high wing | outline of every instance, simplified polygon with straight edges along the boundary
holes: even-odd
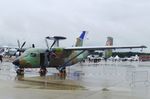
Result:
[[[87,46],[83,47],[85,46],[81,47],[67,47],[63,49],[68,50],[100,50],[113,49],[131,49],[135,48],[133,49],[138,48],[148,48],[144,45],[137,46],[135,45],[133,46]]]

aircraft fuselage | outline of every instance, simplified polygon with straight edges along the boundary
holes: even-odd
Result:
[[[64,66],[69,66],[77,63],[81,61],[85,58],[87,57],[88,53],[89,52],[85,51],[84,54],[80,54],[80,55],[78,54],[82,51],[67,51],[62,49],[64,48],[53,48],[51,53],[45,49],[31,48],[29,49],[23,53],[20,57],[17,58],[15,62],[12,63],[16,65],[20,68],[40,68],[41,66],[50,67],[55,67],[55,68],[59,66],[66,65]]]

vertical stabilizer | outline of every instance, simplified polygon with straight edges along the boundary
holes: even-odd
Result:
[[[84,31],[83,31],[79,37],[77,39],[75,46],[77,47],[78,46],[82,46],[83,45],[83,41],[86,33],[88,32]]]
[[[111,57],[112,55],[112,49],[107,49],[109,50],[105,50],[104,53],[104,57],[107,58]],[[107,37],[106,46],[113,46],[113,38],[111,37]]]
[[[84,53],[80,54],[82,51],[78,51],[74,50],[73,52],[72,50],[72,53],[69,57],[68,59],[71,60],[69,64],[74,64],[81,61],[86,57],[87,57],[88,53],[86,50]],[[83,45],[83,41],[87,32],[88,31],[83,31],[79,37],[78,37],[75,45],[76,47],[81,46]]]

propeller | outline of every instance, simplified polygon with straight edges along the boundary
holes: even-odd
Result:
[[[22,43],[24,44],[21,45],[19,40],[17,40],[18,46],[18,50],[21,52],[26,43],[26,41]]]
[[[45,38],[46,45],[48,50],[51,51],[53,46],[54,46],[57,40],[53,37],[48,37],[50,36],[46,37]],[[49,46],[47,39],[51,40],[55,40],[54,41],[50,47]]]
[[[59,47],[59,40],[67,39],[65,38],[67,37],[57,36],[51,37],[47,36],[46,38],[45,36],[45,40],[47,48],[46,52],[47,56],[47,60],[49,60],[47,62],[48,66],[49,66],[51,62],[51,58],[56,57],[55,51],[52,49],[55,44],[58,44],[55,46]],[[53,42],[51,46],[49,48],[48,40],[53,40]],[[44,66],[44,68],[45,68],[45,67]]]

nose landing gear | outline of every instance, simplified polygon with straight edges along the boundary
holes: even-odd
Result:
[[[20,68],[19,69],[18,68],[16,72],[17,74],[18,75],[24,75],[24,68]]]

